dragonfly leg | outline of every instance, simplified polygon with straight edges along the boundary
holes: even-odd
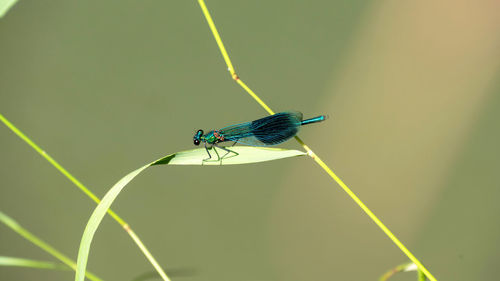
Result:
[[[228,149],[225,147],[219,146],[215,144],[213,145],[227,152],[221,157],[223,158],[220,158],[221,163],[222,165],[222,159],[226,158],[226,157],[229,153],[233,153],[236,155],[233,155],[227,158],[229,158],[234,157],[239,155],[240,154],[232,150]],[[234,146],[234,145],[235,144],[231,145]]]
[[[202,160],[202,165],[204,161],[205,162],[219,161],[220,159],[220,157],[216,149],[214,149],[215,153],[216,154],[218,159],[216,160],[212,160],[211,161],[212,157],[210,153],[206,143],[205,144],[205,148],[207,153],[209,157]]]
[[[213,148],[215,149],[213,149],[215,153],[216,154],[218,159],[216,160],[212,160],[215,161],[220,161],[221,159],[219,153],[218,154],[217,149]],[[212,147],[216,146],[215,143]]]
[[[211,154],[210,154],[206,144],[205,142],[204,146],[209,157],[202,160],[202,164],[203,166],[203,162],[207,161],[207,160],[211,159]]]

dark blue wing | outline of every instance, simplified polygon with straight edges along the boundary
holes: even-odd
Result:
[[[224,137],[225,140],[232,141],[248,145],[257,146],[264,146],[275,145],[285,141],[296,135],[301,125],[302,117],[302,113],[293,111],[279,113],[253,121],[226,127],[221,129],[220,132]]]

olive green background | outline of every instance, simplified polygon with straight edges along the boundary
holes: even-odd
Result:
[[[439,280],[496,280],[500,273],[500,203],[500,147],[500,32],[499,3],[495,1],[278,1],[207,1],[239,76],[276,111],[299,110],[307,117],[328,113],[328,121],[304,128],[299,135],[363,200]],[[213,129],[267,115],[230,77],[196,1],[46,1],[20,1],[0,22],[0,111],[100,197],[125,174],[159,157],[193,147],[192,136],[197,129]],[[250,165],[211,167],[152,167],[128,185],[112,206],[134,229],[166,270],[188,270],[188,276],[173,276],[172,280],[298,280],[375,280],[384,272],[408,259],[313,161],[304,157]],[[74,259],[86,223],[96,205],[2,124],[0,128],[0,210]],[[89,269],[105,280],[129,280],[153,268],[117,223],[107,217],[97,232],[89,257]],[[0,255],[49,260],[53,259],[2,225],[0,229]],[[74,273],[15,268],[0,268],[0,280],[72,280]],[[414,272],[395,276],[393,280],[416,280]],[[279,147],[300,149],[294,140]]]

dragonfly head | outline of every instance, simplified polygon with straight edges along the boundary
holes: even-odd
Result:
[[[193,141],[195,145],[199,145],[202,140],[203,134],[203,129],[202,131],[201,129],[197,131],[193,138]]]

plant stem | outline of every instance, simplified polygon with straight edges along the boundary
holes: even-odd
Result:
[[[77,179],[48,154],[16,127],[7,119],[0,113],[0,120],[12,131],[19,137],[23,140],[32,148],[36,151],[74,184],[91,199],[98,204],[101,200],[96,196],[85,186]],[[160,276],[162,276],[163,280],[167,281],[169,280],[166,274],[162,268],[161,268],[156,260],[147,249],[138,237],[133,232],[130,226],[120,217],[113,211],[110,208],[107,212],[111,217],[121,225],[133,240],[139,247],[148,260],[158,272]]]
[[[376,224],[400,249],[408,258],[418,266],[419,270],[423,272],[431,281],[437,281],[436,279],[424,266],[382,222],[351,190],[303,141],[297,136],[294,137],[300,145],[305,149],[310,157],[335,181]],[[274,114],[271,108],[260,99],[239,77],[236,73],[213,20],[203,0],[198,0],[200,6],[215,39],[219,47],[221,53],[225,61],[231,76],[235,81],[271,115]]]
[[[169,280],[169,279],[161,267],[156,261],[154,258],[135,233],[132,229],[128,228],[128,233],[139,247],[144,254],[151,262],[153,266],[157,271],[159,273],[163,280]],[[129,226],[127,224],[124,228]]]

